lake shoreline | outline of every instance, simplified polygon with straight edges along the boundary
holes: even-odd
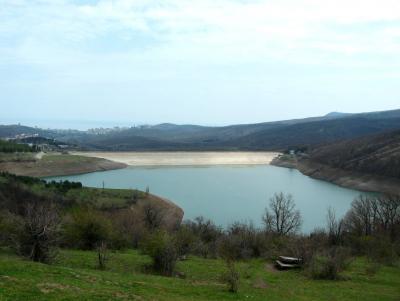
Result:
[[[0,171],[7,172],[21,176],[41,177],[63,176],[83,174],[101,171],[105,171],[126,168],[128,165],[118,162],[116,162],[100,158],[79,156],[64,154],[50,153],[39,156],[35,156],[32,160],[0,162]]]
[[[298,159],[293,157],[289,160],[277,157],[272,160],[271,165],[280,167],[296,169],[305,175],[315,179],[321,180],[335,184],[339,186],[353,189],[366,192],[374,192],[392,194],[400,194],[400,180],[397,179],[349,171],[314,162],[308,159]]]

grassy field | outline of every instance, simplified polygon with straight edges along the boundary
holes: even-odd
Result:
[[[34,183],[26,184],[19,183],[19,187],[31,192],[36,195],[49,199],[59,199],[60,195],[66,202],[73,201],[79,204],[91,204],[94,208],[106,210],[111,209],[128,209],[133,211],[140,210],[143,205],[150,204],[164,210],[166,224],[173,224],[182,220],[184,213],[182,209],[174,204],[167,200],[152,194],[148,194],[142,191],[134,189],[107,189],[85,187],[79,188],[74,188],[63,191],[58,190],[55,186],[46,187],[44,182],[34,178]],[[5,176],[0,176],[0,195],[14,198],[15,196],[7,194],[10,179]]]
[[[0,163],[7,162],[34,162],[35,160],[35,153],[28,152],[12,153],[0,152]]]
[[[253,260],[238,263],[241,276],[240,290],[238,294],[229,293],[219,279],[225,268],[224,261],[192,257],[178,264],[178,270],[186,275],[185,279],[163,277],[144,273],[144,266],[149,262],[149,258],[134,251],[111,253],[107,271],[96,270],[96,253],[88,251],[61,251],[55,265],[47,265],[25,261],[2,249],[0,253],[0,300],[172,300],[176,301],[183,300],[350,300],[400,300],[400,268],[384,267],[373,276],[368,276],[365,270],[366,263],[363,258],[356,259],[345,274],[347,280],[335,281],[311,280],[298,271],[278,272],[263,260]]]

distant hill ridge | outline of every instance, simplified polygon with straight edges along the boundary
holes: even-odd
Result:
[[[312,146],[365,136],[400,129],[400,110],[386,111],[353,114],[337,112],[332,112],[324,116],[253,124],[244,124],[214,127],[210,126],[188,125],[180,125],[167,123],[151,126],[129,128],[97,135],[86,131],[66,131],[46,130],[16,125],[0,126],[0,137],[8,137],[23,133],[38,133],[41,137],[52,138],[71,144],[79,145],[82,149],[93,150],[125,151],[200,150],[282,150],[302,146]]]

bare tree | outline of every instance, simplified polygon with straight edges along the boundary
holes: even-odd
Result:
[[[350,209],[346,216],[346,225],[349,231],[355,232],[359,235],[365,235],[367,236],[372,234],[377,223],[378,213],[378,209],[377,202],[374,201],[374,199],[368,196],[361,195],[353,201]]]
[[[375,199],[375,201],[377,204],[377,216],[381,229],[389,234],[392,240],[394,240],[398,234],[398,230],[400,229],[400,196],[387,195],[385,196],[380,196]]]
[[[98,261],[98,268],[102,270],[103,270],[106,268],[106,264],[108,260],[108,251],[107,244],[105,241],[101,241],[98,245],[97,249]]]
[[[143,206],[143,220],[146,227],[148,229],[151,231],[155,230],[161,227],[162,224],[164,220],[164,210],[158,206],[153,205],[153,204],[148,203]]]
[[[25,205],[23,218],[20,221],[19,228],[14,238],[14,241],[20,254],[34,261],[43,262],[49,262],[54,254],[54,249],[58,244],[60,217],[58,211],[55,205],[51,203],[28,203]]]
[[[269,208],[266,208],[264,214],[262,218],[268,232],[272,232],[276,233],[280,235],[287,235],[295,233],[300,229],[302,222],[300,211],[296,210],[294,200],[290,194],[286,195],[282,193],[275,194],[270,200]]]
[[[400,196],[393,196],[387,195],[385,196],[372,197],[370,196],[360,196],[352,202],[352,206],[346,217],[346,226],[348,230],[359,235],[364,235],[368,236],[381,233],[389,235],[392,240],[394,240],[398,234],[400,227]]]
[[[337,219],[336,216],[335,210],[331,207],[328,208],[327,217],[327,225],[328,231],[329,241],[331,245],[339,245],[341,241],[343,230],[343,219]]]

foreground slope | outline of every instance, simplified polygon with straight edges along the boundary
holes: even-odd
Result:
[[[241,276],[241,282],[238,294],[229,293],[220,279],[220,275],[225,269],[224,261],[192,257],[178,264],[178,270],[185,275],[185,279],[163,277],[144,273],[142,267],[150,262],[149,258],[134,251],[115,252],[111,254],[107,270],[101,271],[95,268],[97,253],[88,251],[61,251],[56,265],[47,265],[25,261],[3,250],[0,254],[0,300],[164,300],[309,300],[335,300],[339,301],[354,300],[372,301],[381,300],[400,300],[400,269],[393,267],[383,267],[374,275],[368,275],[366,271],[366,261],[361,258],[354,261],[346,274],[347,280],[335,281],[311,280],[298,271],[280,272],[273,269],[271,265],[260,259],[240,262],[238,266]]]

